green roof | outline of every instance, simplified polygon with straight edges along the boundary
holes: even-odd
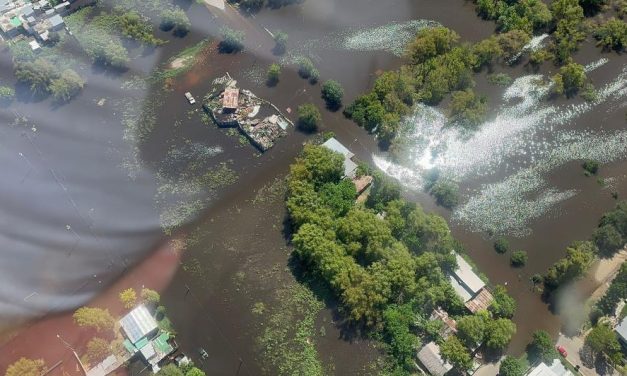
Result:
[[[169,333],[165,332],[162,332],[154,341],[153,339],[153,344],[158,351],[165,354],[170,353],[173,349],[173,347],[167,342],[169,338]]]
[[[137,349],[140,350],[146,345],[149,343],[148,339],[145,337],[144,337],[138,341],[134,344]]]
[[[137,348],[127,339],[123,341],[123,344],[126,349],[130,354],[135,354],[133,353],[137,352]]]
[[[22,23],[18,17],[13,17],[15,18],[10,19],[10,23],[15,27],[19,27]]]

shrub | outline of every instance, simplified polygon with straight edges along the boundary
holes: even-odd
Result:
[[[503,86],[507,86],[511,84],[514,80],[507,74],[503,73],[500,73],[496,74],[489,74],[487,77],[488,83]]]
[[[123,304],[125,308],[132,308],[135,304],[137,298],[135,290],[133,288],[129,288],[125,290],[124,290],[119,293],[119,298],[120,300]]]
[[[499,370],[499,376],[524,376],[527,367],[524,361],[515,357],[507,355],[503,360],[500,365]]]
[[[312,104],[305,104],[298,107],[298,127],[302,130],[308,132],[315,132],[317,129],[321,120],[321,116],[319,110]]]
[[[487,98],[484,96],[478,96],[470,89],[453,92],[449,108],[451,119],[453,122],[469,128],[473,128],[479,125],[485,118],[487,111]]]
[[[528,260],[528,256],[526,252],[524,251],[516,251],[512,253],[510,260],[511,265],[515,267],[520,267],[524,266],[527,262]]]
[[[508,241],[505,238],[501,237],[494,242],[494,248],[497,253],[502,254],[503,254],[510,250],[510,246]]]
[[[185,12],[182,9],[178,8],[173,10],[167,10],[162,13],[162,20],[160,26],[161,30],[168,31],[174,29],[175,35],[182,36],[186,34],[190,31],[191,27],[191,23]]]
[[[456,206],[459,202],[459,188],[457,184],[451,181],[444,180],[440,180],[435,183],[431,189],[430,192],[436,199],[437,204],[450,209]]]
[[[288,35],[287,33],[280,31],[279,31],[274,34],[275,48],[275,53],[280,54],[284,53],[287,47]]]
[[[320,75],[319,71],[315,68],[310,72],[309,77],[309,82],[312,84],[314,84],[318,82]]]
[[[613,18],[604,23],[595,30],[594,35],[598,41],[597,45],[602,46],[603,48],[608,50],[623,51],[627,45],[627,25],[624,21]]]
[[[50,88],[50,92],[55,100],[61,102],[67,102],[78,94],[82,89],[84,85],[84,81],[77,73],[70,69],[67,69],[61,73],[60,77],[51,81]]]
[[[582,165],[583,168],[588,174],[593,175],[597,174],[597,173],[599,169],[599,162],[594,160],[586,160]]]
[[[229,53],[233,53],[241,51],[244,47],[244,42],[245,34],[241,31],[234,30],[229,28],[224,28],[222,31],[222,40],[220,43],[219,48],[221,52]]]
[[[322,89],[322,97],[326,102],[328,107],[336,109],[340,107],[342,102],[344,91],[341,85],[337,81],[333,80],[328,80],[323,84]]]
[[[557,94],[564,94],[568,97],[575,95],[584,85],[586,80],[586,76],[584,68],[582,65],[575,63],[570,63],[561,68],[559,73],[553,76],[553,85],[554,83],[553,91]]]
[[[13,88],[6,86],[0,86],[0,103],[5,102],[9,102],[13,100],[15,96],[15,91]]]
[[[298,73],[302,78],[306,79],[310,78],[311,75],[314,70],[315,72],[315,68],[312,61],[309,58],[303,57],[298,60]]]
[[[593,234],[592,238],[598,249],[601,255],[606,257],[610,257],[617,251],[624,246],[625,243],[622,237],[620,232],[616,228],[616,227],[610,224],[605,224],[596,229]]]
[[[278,83],[281,70],[280,66],[277,64],[271,64],[268,70],[267,75],[267,81],[268,85],[273,86],[277,84]]]

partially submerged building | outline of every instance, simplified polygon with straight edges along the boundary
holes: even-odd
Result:
[[[432,311],[431,316],[430,314],[429,320],[440,320],[443,324],[442,330],[439,333],[441,337],[445,339],[452,335],[456,334],[457,330],[456,321],[448,315],[449,314],[440,307],[438,307]]]
[[[342,154],[344,157],[343,166],[344,164],[344,177],[349,178],[352,180],[355,186],[358,196],[362,194],[372,183],[373,179],[372,176],[367,175],[357,176],[358,164],[352,160],[355,155],[346,147],[332,136],[322,144],[322,146],[337,153]]]
[[[458,267],[453,273],[449,274],[449,279],[458,296],[464,301],[466,307],[470,312],[474,313],[478,311],[487,309],[492,302],[493,298],[485,283],[473,270],[466,260],[455,252]]]
[[[242,134],[246,136],[249,141],[261,151],[264,152],[272,147],[278,139],[286,135],[289,122],[273,105],[259,98],[250,91],[241,89],[236,86],[236,82],[229,77],[223,89],[215,95],[210,95],[203,105],[214,121],[220,127],[231,127],[238,128]]]

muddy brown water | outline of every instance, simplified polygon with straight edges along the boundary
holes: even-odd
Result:
[[[215,42],[205,61],[177,80],[173,91],[166,95],[166,104],[158,113],[158,126],[142,155],[150,161],[160,161],[169,147],[190,140],[223,147],[224,152],[215,158],[215,162],[228,162],[239,177],[236,183],[216,192],[210,207],[199,225],[207,240],[186,250],[182,262],[183,266],[162,296],[178,334],[177,339],[182,351],[190,355],[211,375],[261,374],[256,338],[262,329],[251,311],[252,304],[258,301],[271,301],[275,290],[292,276],[286,268],[288,254],[282,222],[284,211],[281,199],[265,204],[253,204],[256,192],[270,182],[287,174],[289,165],[298,154],[309,136],[293,130],[270,151],[261,155],[249,145],[240,145],[239,140],[214,126],[201,124],[197,113],[188,115],[190,108],[182,94],[189,90],[199,99],[209,90],[211,80],[228,72],[244,87],[275,103],[282,111],[290,107],[294,111],[299,104],[311,102],[324,109],[319,84],[313,85],[299,78],[293,69],[284,69],[278,86],[269,89],[250,72],[265,72],[268,65],[279,58],[270,53],[274,43],[263,28],[286,31],[289,35],[288,49],[296,49],[305,41],[322,39],[326,36],[352,28],[421,19],[435,20],[457,31],[464,40],[476,41],[493,33],[493,24],[476,18],[471,2],[453,0],[437,1],[311,0],[302,5],[263,11],[253,17],[244,17],[233,10],[208,12],[204,5],[181,0],[195,28],[186,38],[173,39],[166,45],[134,61],[132,69],[143,72],[208,36],[216,36],[224,24],[246,31],[246,52],[238,54],[217,54]],[[559,215],[548,215],[532,223],[532,236],[510,239],[513,248],[527,250],[530,263],[523,269],[510,269],[508,256],[499,256],[492,249],[492,242],[485,234],[471,233],[460,224],[451,224],[452,231],[493,284],[506,284],[518,303],[518,310],[514,320],[519,327],[509,351],[520,354],[533,330],[546,329],[555,335],[561,324],[560,317],[552,313],[532,290],[528,280],[531,275],[544,272],[548,266],[563,255],[564,249],[571,241],[588,237],[602,213],[615,205],[609,191],[602,189],[593,178],[585,178],[578,163],[571,163],[552,172],[550,182],[581,190],[577,196],[558,205]],[[315,45],[309,52],[321,74],[321,80],[336,79],[344,86],[346,104],[370,87],[378,71],[399,67],[401,60],[390,53],[347,51]],[[327,327],[327,336],[316,339],[322,360],[333,360],[337,374],[364,374],[364,366],[378,355],[367,340],[346,340],[340,330]],[[330,130],[362,160],[368,161],[378,149],[375,139],[338,113],[324,110],[322,131]],[[80,104],[108,96],[107,87],[118,85],[133,72],[117,77],[92,70],[83,72],[92,81],[103,85],[88,85],[81,97],[56,114],[83,110]],[[577,120],[576,128],[599,123],[597,111],[602,114],[601,126],[615,129],[625,126],[623,112],[600,109]],[[407,191],[407,197],[448,217],[450,213],[435,206],[428,194]],[[52,112],[47,102],[17,102],[15,108],[22,111]],[[625,161],[602,166],[601,176],[619,176],[627,171]],[[497,103],[503,89],[488,85],[480,77],[477,88]],[[596,60],[599,51],[592,47],[583,47],[579,57],[585,62]],[[199,363],[197,350],[200,346],[207,350],[210,359]],[[610,75],[625,63],[612,56],[613,69],[603,71]],[[107,117],[103,110],[103,123],[116,122],[119,114]],[[620,197],[627,195],[623,178],[617,188]],[[506,70],[513,76],[524,73],[525,67]],[[264,277],[264,272],[279,265],[273,278]],[[327,323],[334,319],[332,311],[324,311]],[[471,182],[461,190],[475,188],[482,182]],[[139,371],[143,366],[134,363],[132,370]],[[201,269],[189,269],[197,262]]]

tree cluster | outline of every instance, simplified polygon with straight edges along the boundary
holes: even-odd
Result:
[[[74,71],[70,69],[66,69],[61,71],[49,61],[42,58],[39,58],[33,61],[17,61],[15,67],[15,77],[21,82],[29,86],[32,93],[36,95],[52,95],[54,99],[60,102],[64,102],[68,101],[79,93],[83,89],[84,82],[80,76]]]
[[[619,250],[624,247],[627,242],[627,201],[620,201],[614,209],[604,214],[600,221],[599,226],[594,232],[592,236],[592,239],[598,248],[600,256],[605,257],[611,257]]]
[[[412,361],[422,336],[436,336],[437,329],[417,318],[428,317],[434,308],[441,307],[453,315],[465,315],[465,308],[444,273],[456,267],[455,256],[449,251],[459,248],[443,218],[433,214],[427,214],[417,205],[400,200],[400,187],[381,174],[376,173],[370,197],[364,205],[355,203],[356,193],[353,183],[343,177],[343,156],[320,146],[306,145],[302,154],[291,167],[288,183],[287,207],[294,229],[293,244],[295,257],[306,271],[326,285],[338,301],[340,309],[350,322],[376,333],[386,342],[389,355],[395,359],[398,374],[406,374],[413,369]],[[501,348],[507,344],[514,330],[510,321],[496,318],[487,324],[493,334],[487,334],[486,340],[491,348]],[[452,343],[450,357],[455,357],[456,343]],[[459,360],[460,364],[466,362],[465,358]]]
[[[625,21],[611,18],[595,29],[594,33],[594,37],[598,40],[597,44],[605,49],[620,52],[624,51],[627,46],[627,24]]]
[[[574,243],[566,249],[566,256],[558,261],[549,268],[543,280],[545,288],[550,292],[565,284],[581,277],[586,273],[595,256],[596,248],[592,242],[586,241],[583,242],[579,241]]]
[[[619,302],[623,299],[627,299],[627,263],[624,263],[621,267],[619,272],[612,282],[609,288],[601,299],[596,303],[596,307],[601,310],[602,313],[606,315],[613,315]]]
[[[570,98],[575,95],[584,87],[586,80],[586,75],[584,67],[577,63],[570,63],[560,68],[560,72],[552,77],[553,87],[552,89],[555,94],[561,95],[563,94]]]
[[[531,34],[548,26],[552,19],[552,15],[547,5],[540,0],[521,0],[517,1],[497,0],[476,0],[477,11],[484,19],[493,20],[496,22],[498,30],[504,32],[515,30],[521,30],[528,34]]]
[[[179,8],[165,10],[162,14],[162,19],[160,24],[160,28],[165,31],[173,30],[174,35],[183,36],[187,34],[191,29],[191,23],[185,12]]]
[[[219,48],[221,52],[228,53],[235,53],[241,51],[244,47],[244,42],[245,34],[241,31],[235,30],[228,28],[224,28],[222,31],[222,40],[219,44]]]
[[[449,93],[456,92],[450,111],[456,123],[472,127],[481,122],[487,110],[485,98],[475,94],[470,89],[473,85],[472,73],[491,64],[498,59],[508,60],[517,54],[530,38],[526,33],[516,30],[491,37],[473,45],[460,44],[457,33],[444,27],[435,27],[420,31],[414,40],[407,45],[406,53],[409,63],[396,71],[385,72],[378,77],[371,92],[359,97],[343,111],[345,115],[370,132],[374,132],[382,142],[392,143],[401,125],[400,119],[411,112],[411,107],[417,102],[422,102],[430,105],[439,103]]]

